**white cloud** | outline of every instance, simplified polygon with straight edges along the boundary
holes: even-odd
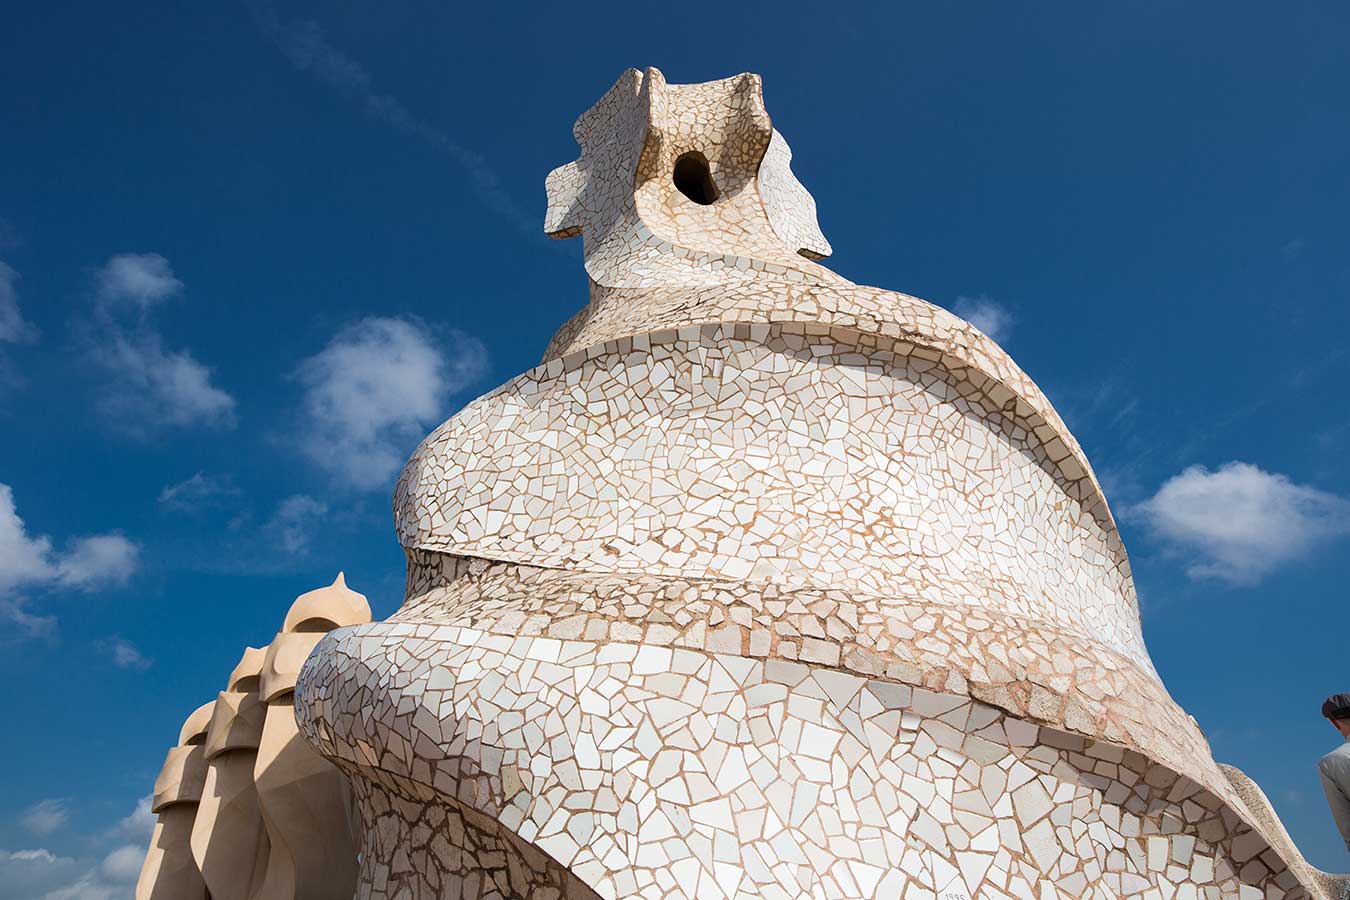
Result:
[[[163,428],[228,428],[234,425],[235,398],[212,383],[212,372],[187,350],[167,350],[149,315],[150,307],[183,289],[165,258],[157,254],[126,254],[112,257],[96,276],[98,301],[94,313],[94,328],[90,329],[90,357],[108,376],[99,393],[99,410],[115,429],[140,438]]]
[[[44,799],[27,808],[22,815],[20,821],[29,832],[39,836],[47,836],[59,830],[68,820],[69,812],[66,801],[61,799]]]
[[[143,434],[150,430],[180,427],[231,428],[234,424],[235,399],[228,393],[212,384],[211,371],[186,350],[165,351],[160,334],[152,330],[143,329],[135,333],[114,330],[105,335],[105,341],[97,346],[93,359],[112,377],[100,393],[100,410],[118,429],[134,434]]]
[[[19,276],[15,269],[0,261],[0,342],[21,343],[36,339],[38,330],[23,318],[18,301],[17,283]]]
[[[164,487],[159,494],[158,501],[161,505],[169,509],[188,510],[199,508],[232,497],[238,496],[240,491],[227,476],[213,476],[198,472],[186,480]]]
[[[0,628],[0,642],[15,638],[23,640],[50,637],[55,631],[57,621],[54,616],[40,616],[29,611],[26,599],[21,597],[0,598],[0,622],[8,623],[11,632],[7,634]]]
[[[11,486],[0,483],[0,597],[27,585],[56,585],[88,591],[99,587],[125,583],[138,568],[139,546],[121,535],[114,533],[77,537],[68,542],[65,552],[59,556],[53,555],[51,540],[45,536],[29,537],[23,520],[18,516]]]
[[[1156,536],[1190,559],[1187,571],[1192,578],[1214,578],[1238,585],[1255,583],[1280,566],[1304,557],[1326,542],[1350,533],[1350,500],[1312,487],[1295,484],[1286,476],[1265,471],[1248,463],[1233,461],[1212,472],[1197,464],[1166,481],[1153,497],[1133,508]]]
[[[26,584],[45,582],[55,577],[51,559],[51,541],[43,536],[29,538],[23,521],[18,515],[10,485],[0,484],[0,597]]]
[[[89,591],[102,587],[125,584],[139,567],[139,546],[120,534],[111,533],[77,538],[71,541],[66,553],[56,564],[56,580],[63,586]]]
[[[487,354],[480,341],[457,332],[448,332],[442,341],[434,341],[429,329],[420,322],[394,318],[367,318],[338,333],[320,353],[302,362],[296,374],[304,388],[302,421],[299,426],[301,450],[340,481],[361,490],[383,488],[427,430],[445,416],[447,399],[482,376],[487,368]]]
[[[41,896],[41,900],[124,900],[128,895],[128,887],[124,884],[109,884],[103,881],[98,872],[89,872],[73,883],[49,891]]]
[[[313,538],[328,510],[326,505],[306,495],[294,495],[283,500],[276,512],[264,527],[265,531],[274,536],[289,557],[306,553]]]
[[[1010,337],[1015,320],[1011,311],[1005,306],[984,295],[972,298],[963,296],[957,298],[953,307],[953,312],[965,319],[994,341],[1002,343]]]
[[[152,809],[152,797],[148,795],[139,799],[132,813],[121,820],[114,829],[113,833],[131,841],[140,841],[148,844],[157,818]]]
[[[59,856],[44,848],[9,851],[0,850],[0,900],[32,900],[36,897],[43,897],[51,890],[55,889],[77,877],[81,867],[77,861],[71,858]]]
[[[101,643],[100,645],[109,655],[117,668],[144,670],[148,669],[153,661],[145,656],[134,644],[119,637],[115,637]]]
[[[148,843],[147,838],[147,846],[126,844],[109,852],[100,865],[99,870],[102,876],[112,882],[124,884],[136,882],[146,856]]]
[[[98,297],[106,302],[132,301],[144,309],[181,291],[184,284],[173,275],[168,259],[158,254],[153,253],[113,255],[97,274]]]
[[[59,856],[44,848],[10,851],[0,850],[0,900],[126,900],[139,876],[155,821],[150,809],[150,797],[140,799],[133,812],[105,834],[87,837],[101,844],[117,840],[119,844],[103,856],[78,859]]]
[[[26,599],[18,592],[28,589],[74,589],[86,592],[126,583],[139,567],[139,545],[116,532],[76,537],[67,542],[64,553],[55,553],[50,539],[45,536],[30,536],[23,520],[18,514],[11,486],[0,483],[0,617],[16,628],[24,638],[50,633],[55,624],[55,618],[29,613]]]

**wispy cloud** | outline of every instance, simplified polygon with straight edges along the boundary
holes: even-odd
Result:
[[[24,521],[18,516],[12,489],[9,485],[0,484],[0,597],[24,585],[54,580],[55,574],[51,558],[52,548],[50,539],[42,536],[32,537],[28,535]]]
[[[25,829],[37,836],[48,836],[62,828],[69,819],[68,803],[62,799],[51,798],[39,801],[26,809],[21,816],[20,820]]]
[[[231,500],[222,512],[200,519],[202,527],[179,529],[156,540],[156,558],[169,559],[178,571],[230,575],[255,575],[296,574],[298,566],[307,570],[310,564],[323,561],[323,570],[342,561],[331,556],[333,546],[348,540],[356,531],[378,526],[386,517],[385,504],[365,495],[343,492],[340,503],[299,492],[269,501],[250,500],[243,491],[236,501]]]
[[[1267,472],[1252,464],[1234,461],[1211,471],[1202,466],[1193,466],[1168,479],[1153,497],[1133,507],[1132,514],[1139,516],[1158,539],[1188,559],[1187,572],[1193,579],[1212,578],[1236,585],[1255,584],[1279,567],[1306,557],[1326,543],[1350,534],[1350,500],[1306,485],[1296,484],[1285,475]]]
[[[953,306],[953,312],[965,319],[990,338],[1001,344],[1010,338],[1016,318],[1008,307],[983,294],[976,297],[958,296]]]
[[[448,398],[481,378],[487,370],[487,353],[480,340],[449,330],[436,340],[433,329],[418,321],[393,318],[367,318],[339,332],[320,353],[303,361],[295,373],[304,390],[299,428],[301,450],[342,484],[361,490],[384,488],[430,425],[445,417]]]
[[[59,855],[46,848],[0,850],[0,900],[123,900],[130,896],[142,866],[155,818],[150,809],[150,797],[140,799],[132,814],[121,820],[117,826],[102,834],[82,836],[95,846],[112,847],[108,850],[79,859]],[[63,812],[70,814],[64,801],[43,801],[61,803]]]
[[[130,253],[112,256],[97,274],[97,289],[99,298],[106,303],[131,302],[144,309],[181,292],[184,286],[175,276],[167,259],[156,253]]]
[[[119,821],[110,834],[109,837],[118,837],[132,842],[143,841],[147,842],[151,836],[157,818],[152,809],[152,798],[149,794],[140,798],[132,812],[127,816]]]
[[[139,567],[139,545],[116,532],[76,537],[67,543],[63,553],[55,553],[51,539],[43,535],[30,536],[23,520],[18,514],[11,487],[0,483],[0,617],[23,637],[34,637],[49,633],[56,623],[52,617],[36,615],[28,610],[23,591],[31,589],[46,590],[65,588],[86,592],[126,583]]]
[[[0,852],[0,900],[125,900],[131,893],[140,871],[146,851],[144,845],[126,844],[113,849],[100,859],[80,860],[57,855],[44,848]]]
[[[0,259],[0,344],[30,343],[38,338],[38,329],[24,318],[19,303],[18,283],[20,279],[19,273]],[[0,217],[0,253],[5,253],[19,246],[21,242],[18,233],[8,221]],[[0,353],[0,387],[12,384],[21,384],[25,380],[13,370],[7,357]]]
[[[115,666],[125,669],[146,670],[152,665],[153,661],[145,656],[136,645],[122,638],[115,636],[99,643],[99,646],[111,659]]]
[[[474,192],[489,209],[526,234],[537,236],[542,234],[542,220],[523,211],[502,186],[501,180],[481,154],[465,146],[441,129],[416,116],[398,99],[375,89],[373,77],[366,68],[328,41],[319,25],[311,20],[283,21],[274,8],[264,0],[248,0],[247,4],[258,28],[287,58],[294,67],[360,104],[368,115],[400,133],[421,140],[447,156],[466,172]]]
[[[239,496],[241,492],[228,476],[212,476],[200,471],[187,479],[164,487],[158,497],[158,503],[167,509],[182,510],[193,510],[215,505]]]
[[[58,855],[45,848],[32,848],[10,851],[0,849],[0,900],[32,900],[46,897],[50,891],[63,888],[83,874],[81,863],[72,858]]]
[[[23,343],[35,340],[38,335],[37,329],[24,319],[19,305],[18,288],[19,274],[11,267],[0,260],[0,343]]]
[[[166,258],[156,254],[123,254],[112,257],[96,274],[96,301],[90,337],[90,357],[103,371],[106,378],[99,395],[99,410],[115,430],[142,439],[160,430],[181,427],[230,428],[235,424],[235,400],[230,394],[213,384],[210,370],[186,350],[168,350],[150,315],[153,306],[183,291]]]
[[[146,848],[137,844],[127,844],[110,851],[105,857],[99,867],[99,874],[107,880],[116,884],[131,884],[137,880],[146,855]]]
[[[15,851],[0,851],[0,855],[7,860],[15,860],[49,862],[53,862],[58,858],[45,848],[32,849]]]
[[[139,567],[139,546],[122,535],[114,533],[76,538],[70,542],[64,555],[56,562],[55,571],[56,582],[62,586],[88,591],[111,585],[125,584]]]
[[[1154,476],[1149,473],[1149,465],[1167,444],[1156,440],[1149,432],[1150,415],[1128,379],[1119,373],[1133,370],[1130,360],[1117,360],[1108,372],[1083,372],[1041,383],[1054,406],[1086,453],[1113,509],[1118,512],[1150,494],[1155,486]]]
[[[37,614],[30,609],[28,598],[22,596],[0,596],[0,645],[16,640],[50,639],[56,632],[57,620],[55,616]]]
[[[264,531],[275,538],[288,556],[299,556],[307,553],[313,540],[324,524],[324,518],[328,511],[327,505],[306,495],[294,495],[283,500],[274,514],[264,527]]]
[[[144,331],[138,334],[110,334],[105,344],[98,349],[96,360],[112,379],[102,392],[100,406],[102,414],[120,431],[140,437],[161,429],[184,427],[233,428],[235,401],[228,393],[212,384],[210,371],[186,351],[165,351],[159,333]]]

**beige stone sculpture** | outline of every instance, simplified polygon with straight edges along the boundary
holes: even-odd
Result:
[[[178,745],[170,749],[154,787],[151,809],[157,816],[149,848],[136,888],[135,900],[206,900],[206,888],[190,847],[190,840],[198,805],[203,793],[207,771],[204,745],[214,706],[213,701],[200,707],[187,718],[181,730]]]
[[[205,785],[191,834],[191,848],[212,900],[249,900],[261,882],[268,860],[268,843],[253,774],[264,725],[266,708],[259,696],[259,684],[266,653],[264,649],[248,647],[230,676],[226,688],[216,699],[205,745],[207,765]]]
[[[356,888],[359,821],[347,780],[299,735],[292,702],[297,676],[307,656],[329,630],[371,622],[367,598],[349,588],[340,572],[332,585],[302,594],[292,603],[274,640],[265,649],[247,648],[218,699],[196,710],[183,726],[178,746],[171,749],[155,787],[152,807],[159,817],[137,888],[136,900],[350,900]]]
[[[282,630],[268,647],[261,671],[260,695],[267,709],[253,774],[269,844],[267,868],[255,900],[350,900],[356,890],[358,823],[353,822],[352,796],[344,776],[301,737],[294,714],[293,693],[300,667],[318,642],[333,628],[368,623],[372,619],[366,597],[349,589],[341,572],[332,585],[299,596],[287,614]]]
[[[676,86],[654,69],[628,71],[574,126],[582,156],[548,176],[547,233],[583,237],[590,301],[555,336],[540,365],[473,402],[427,437],[406,466],[395,494],[395,523],[409,563],[405,604],[389,621],[341,630],[318,644],[296,683],[296,713],[306,737],[351,777],[364,820],[359,898],[590,898],[983,900],[1331,898],[1346,882],[1309,867],[1249,782],[1217,765],[1201,732],[1165,691],[1143,643],[1129,561],[1107,503],[1085,455],[1043,393],[996,343],[956,316],[912,296],[854,284],[814,262],[829,253],[810,196],[791,173],[789,148],[766,114],[757,75]]]

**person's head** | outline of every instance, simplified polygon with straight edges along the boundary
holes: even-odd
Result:
[[[1328,696],[1322,705],[1322,713],[1345,739],[1350,739],[1350,693],[1339,693]]]

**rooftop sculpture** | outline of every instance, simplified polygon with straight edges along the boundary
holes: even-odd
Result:
[[[547,233],[583,239],[590,300],[553,338],[540,364],[470,404],[426,438],[405,467],[395,495],[395,523],[409,563],[405,602],[388,621],[334,630],[311,654],[296,682],[295,713],[306,737],[350,779],[363,822],[358,898],[727,898],[992,898],[1332,898],[1346,883],[1307,865],[1253,783],[1214,761],[1201,732],[1165,691],[1143,643],[1128,559],[1101,489],[1083,452],[1041,391],[997,344],[964,321],[918,298],[851,283],[816,262],[831,252],[753,75],[675,86],[651,69],[626,72],[574,126],[582,156],[548,175]]]
[[[212,718],[214,702],[208,702],[190,714],[181,729],[178,745],[170,749],[154,788],[151,808],[157,817],[136,893],[137,900],[206,900],[206,888],[190,847],[190,839],[206,778],[205,739]]]
[[[217,700],[198,708],[183,726],[178,746],[169,751],[151,803],[158,820],[135,892],[136,900],[350,900],[356,888],[356,836],[359,829],[346,780],[300,736],[293,708],[293,688],[302,663],[329,629],[371,621],[366,598],[348,588],[341,572],[332,585],[300,595],[290,607],[280,631],[265,649],[248,647]]]

